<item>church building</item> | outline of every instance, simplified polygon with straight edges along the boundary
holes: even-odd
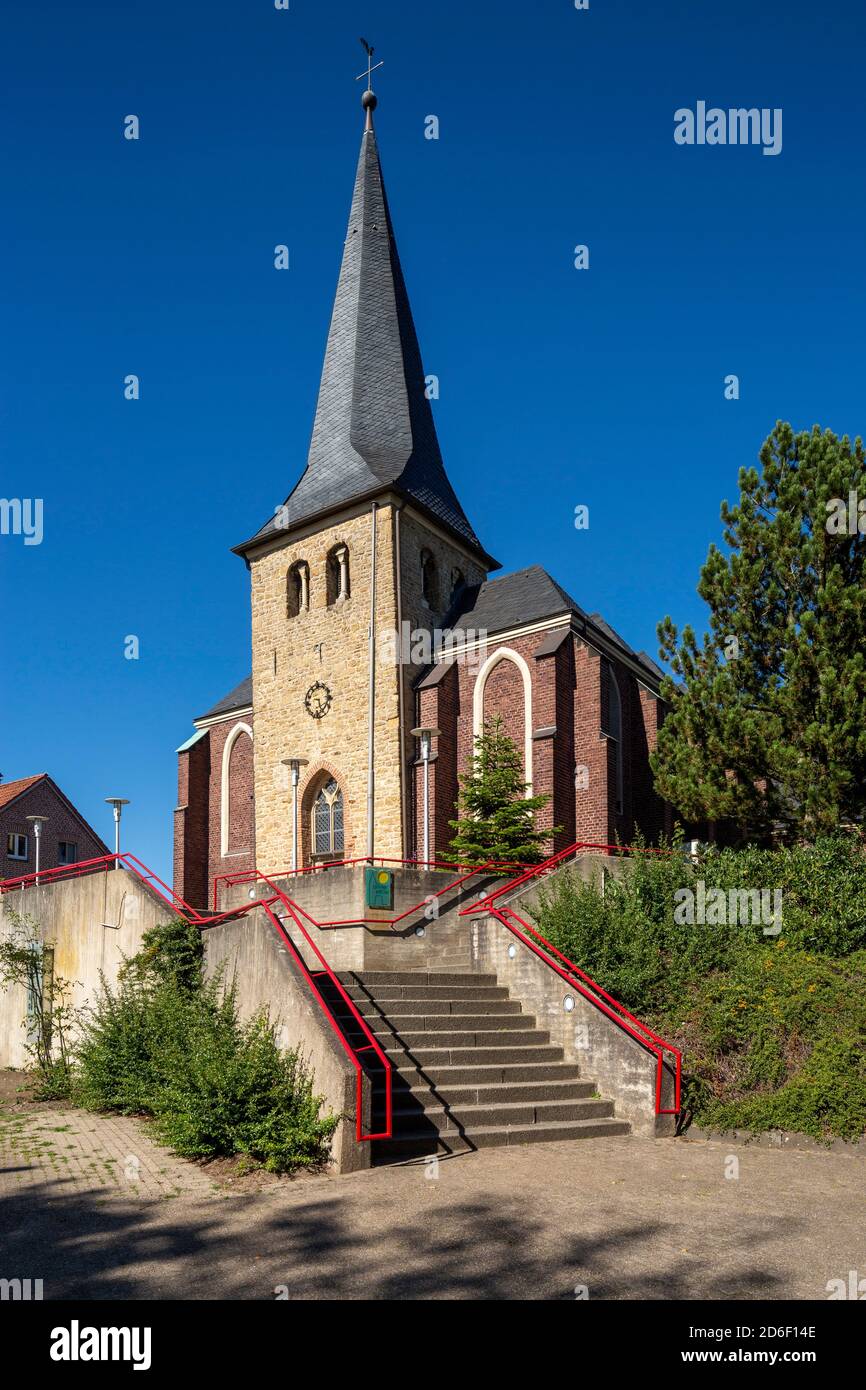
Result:
[[[550,852],[576,841],[628,843],[638,830],[652,841],[670,825],[669,810],[654,792],[649,760],[665,710],[658,694],[661,671],[644,652],[635,652],[599,614],[585,611],[540,565],[497,577],[499,568],[464,511],[442,461],[419,347],[385,192],[373,119],[376,97],[365,93],[366,121],[306,469],[282,506],[234,550],[251,573],[252,674],[196,720],[194,735],[179,750],[179,793],[175,821],[175,890],[192,905],[207,905],[213,876],[258,868],[267,873],[336,860],[372,857],[448,860],[458,784],[486,718],[497,715],[522,752],[527,794],[549,796],[539,824],[562,829],[550,839]]]

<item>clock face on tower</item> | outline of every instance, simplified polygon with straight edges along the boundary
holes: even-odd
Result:
[[[328,712],[332,703],[332,693],[328,686],[321,681],[317,681],[309,689],[306,694],[304,704],[309,715],[316,719],[322,719]]]

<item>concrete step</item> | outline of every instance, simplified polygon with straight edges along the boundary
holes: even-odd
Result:
[[[429,1035],[437,1039],[436,1045],[412,1046],[411,1051],[388,1046],[384,1048],[391,1062],[402,1071],[422,1067],[432,1075],[438,1076],[442,1067],[474,1068],[491,1064],[501,1071],[506,1064],[527,1063],[549,1063],[562,1061],[563,1049],[547,1042],[523,1043],[517,1044],[509,1036],[506,1047],[457,1045],[444,1047],[441,1035]],[[546,1034],[531,1034],[532,1037],[547,1038]]]
[[[374,999],[363,998],[352,1000],[363,1017],[377,1016],[395,1020],[416,1016],[443,1017],[488,1015],[492,1017],[501,1017],[521,1013],[522,1007],[519,1001],[507,999],[461,999],[457,1000],[424,998],[409,1000],[382,1000],[378,998]]]
[[[454,1109],[440,1104],[395,1108],[392,1117],[395,1137],[410,1132],[414,1134],[430,1131],[446,1132],[457,1131],[471,1133],[479,1127],[504,1127],[510,1129],[527,1125],[613,1117],[613,1104],[597,1097],[565,1101],[534,1102],[468,1105]],[[376,1110],[372,1116],[377,1125],[383,1118],[383,1112]]]
[[[344,986],[362,985],[374,994],[379,986],[402,985],[429,985],[470,987],[475,985],[488,986],[496,986],[498,982],[495,974],[479,974],[469,971],[363,971],[361,972],[335,972],[337,977]]]
[[[407,1050],[413,1053],[434,1049],[478,1049],[479,1052],[497,1050],[510,1056],[530,1046],[549,1044],[549,1034],[532,1028],[517,1030],[455,1030],[452,1026],[449,1030],[428,1028],[422,1031],[401,1030],[399,1035],[387,1029],[371,1029],[378,1043],[386,1052]],[[346,1036],[353,1046],[364,1046],[367,1040],[357,1030],[346,1028]]]
[[[447,1033],[456,1031],[516,1033],[536,1030],[536,1022],[533,1016],[520,1013],[500,1015],[479,1014],[463,1015],[415,1013],[401,1016],[383,1015],[375,1013],[361,1014],[373,1034],[395,1034],[401,1037],[422,1032],[440,1032]],[[352,1027],[352,1015],[338,1012],[337,1017],[348,1027]]]
[[[374,1163],[380,1163],[413,1157],[468,1152],[482,1147],[627,1135],[631,1131],[628,1122],[612,1118],[580,1119],[519,1126],[512,1128],[500,1126],[477,1126],[463,1134],[433,1133],[406,1133],[389,1140],[372,1141]]]
[[[451,1084],[437,1075],[437,1079],[412,1085],[401,1084],[412,1078],[402,1073],[394,1073],[392,1079],[393,1104],[403,1109],[413,1105],[444,1105],[452,1108],[482,1104],[511,1103],[535,1103],[547,1101],[567,1101],[595,1098],[596,1084],[590,1080],[542,1080],[474,1085]]]
[[[529,1083],[536,1086],[549,1082],[584,1081],[578,1065],[554,1059],[549,1061],[541,1057],[526,1063],[503,1062],[496,1065],[436,1066],[434,1075],[429,1068],[423,1070],[407,1055],[395,1054],[391,1059],[395,1085],[407,1088],[432,1084],[443,1087],[459,1086],[480,1087],[502,1084]]]
[[[376,988],[375,1001],[387,1008],[391,1001],[434,1000],[440,999],[450,1001],[500,999],[508,999],[509,990],[503,986],[481,985],[413,985],[381,985]],[[365,987],[358,985],[345,986],[348,994],[355,1001],[370,1000],[374,997]]]

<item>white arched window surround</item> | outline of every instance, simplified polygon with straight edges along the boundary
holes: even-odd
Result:
[[[522,675],[524,693],[524,731],[525,735],[524,756],[525,778],[527,784],[525,796],[532,797],[533,771],[532,707],[532,681],[530,669],[524,658],[517,651],[504,647],[493,652],[484,663],[477,677],[473,693],[473,733],[476,738],[483,733],[484,723],[484,694],[487,681],[491,673],[500,662],[507,660],[515,664]]]
[[[221,776],[221,856],[228,855],[230,825],[229,820],[230,761],[233,747],[238,738],[244,733],[253,741],[253,732],[249,725],[244,722],[238,722],[229,734],[223,748]]]

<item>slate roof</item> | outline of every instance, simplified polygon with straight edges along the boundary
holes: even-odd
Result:
[[[593,630],[645,669],[656,683],[664,673],[644,652],[637,652],[613,629],[599,613],[588,614],[541,566],[534,565],[520,571],[492,579],[463,591],[459,615],[450,623],[454,631],[485,631],[491,635],[525,625],[569,614],[581,620],[590,638]]]
[[[225,696],[220,701],[204,714],[197,716],[198,720],[210,719],[252,705],[252,676],[250,675]]]
[[[348,228],[327,345],[306,471],[287,498],[281,518],[270,517],[254,537],[234,549],[242,555],[256,542],[343,505],[392,487],[481,554],[487,568],[499,568],[484,550],[456,496],[444,469],[430,403],[425,393],[425,376],[416,332],[397,249],[381,168],[375,132],[370,126],[363,135]]]

